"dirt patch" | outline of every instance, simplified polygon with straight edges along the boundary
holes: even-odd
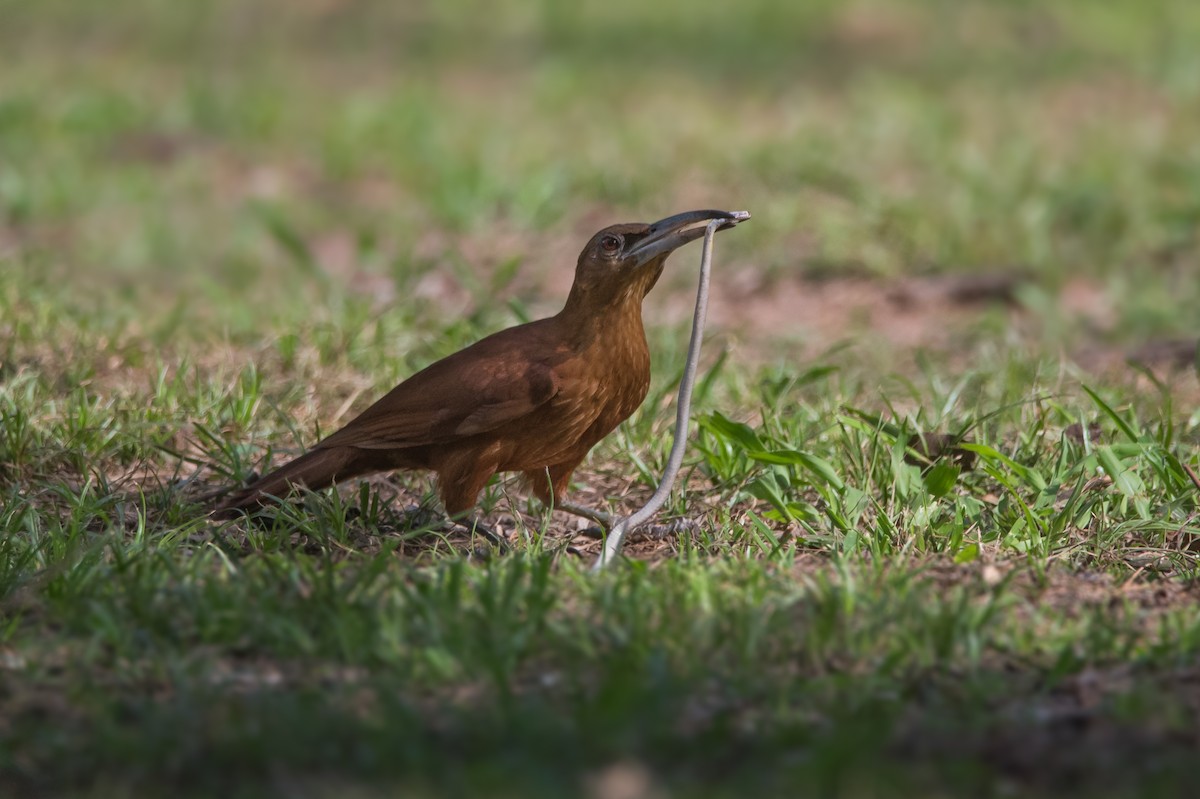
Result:
[[[808,350],[821,351],[847,338],[883,336],[894,350],[934,349],[950,349],[987,308],[994,308],[1006,313],[1018,313],[1013,296],[1020,279],[1017,275],[999,273],[966,277],[932,277],[886,280],[855,276],[823,278],[798,277],[759,282],[744,277],[736,282],[723,282],[715,289],[710,314],[715,326],[730,330],[752,343],[772,338],[803,341]]]

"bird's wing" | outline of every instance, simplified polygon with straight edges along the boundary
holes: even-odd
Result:
[[[519,337],[497,334],[433,364],[403,382],[345,426],[319,443],[318,447],[349,446],[371,449],[386,449],[442,443],[488,431],[526,416],[551,399],[559,391],[559,379],[547,360],[530,358]]]

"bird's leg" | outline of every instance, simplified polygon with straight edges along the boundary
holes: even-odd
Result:
[[[496,471],[495,462],[488,459],[475,457],[470,452],[448,460],[440,465],[438,472],[439,493],[451,523],[482,535],[505,552],[510,551],[506,541],[486,524],[481,516],[471,514],[479,494]]]
[[[595,522],[603,528],[600,532],[611,529],[617,519],[612,514],[560,499],[566,494],[570,478],[581,459],[576,459],[571,461],[554,465],[541,470],[531,470],[524,474],[536,497],[550,510],[560,510]]]

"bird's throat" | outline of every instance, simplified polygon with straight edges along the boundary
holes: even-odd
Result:
[[[571,342],[573,348],[580,352],[588,350],[607,341],[622,340],[634,335],[641,342],[645,341],[642,317],[642,302],[644,295],[642,288],[635,284],[625,284],[618,293],[605,292],[599,296],[591,292],[577,291],[578,286],[574,287],[564,307],[557,316],[565,339]]]

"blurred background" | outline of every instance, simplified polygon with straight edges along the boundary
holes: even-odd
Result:
[[[1149,795],[1180,796],[1194,782],[1200,698],[1195,467],[1200,427],[1200,3],[1195,0],[488,0],[0,0],[0,795],[141,795],[148,784],[170,794],[348,796],[355,780],[396,776],[467,796],[671,796],[657,781],[708,796],[767,795],[794,776],[821,795],[883,796],[946,774],[962,795]],[[503,558],[421,529],[405,507],[434,507],[426,475],[385,475],[259,524],[216,530],[204,514],[213,495],[312,443],[413,371],[490,332],[561,308],[581,245],[601,226],[712,207],[753,212],[752,220],[717,238],[709,328],[684,479],[658,518],[696,522],[630,542],[638,562],[598,580],[582,579],[594,541],[542,516],[514,479],[489,486],[480,508],[519,544]],[[571,499],[597,508],[647,495],[664,463],[700,252],[696,244],[676,254],[644,307],[655,365],[650,398],[577,471]]]
[[[850,339],[894,349],[971,357],[982,344],[1025,345],[1092,370],[1119,367],[1131,354],[1162,368],[1189,370],[1194,361],[1200,270],[1200,6],[1189,0],[994,0],[744,0],[735,4],[621,0],[516,2],[329,0],[0,1],[0,264],[23,275],[19,293],[43,292],[86,309],[91,331],[127,336],[130,364],[156,350],[284,337],[316,327],[387,323],[381,333],[420,361],[450,350],[484,329],[555,311],[566,292],[579,246],[599,226],[700,207],[749,209],[755,220],[720,241],[713,311],[715,333],[747,361],[813,356]],[[684,253],[646,307],[649,320],[681,325],[690,312],[696,253]],[[4,312],[16,319],[21,303],[10,285]]]

